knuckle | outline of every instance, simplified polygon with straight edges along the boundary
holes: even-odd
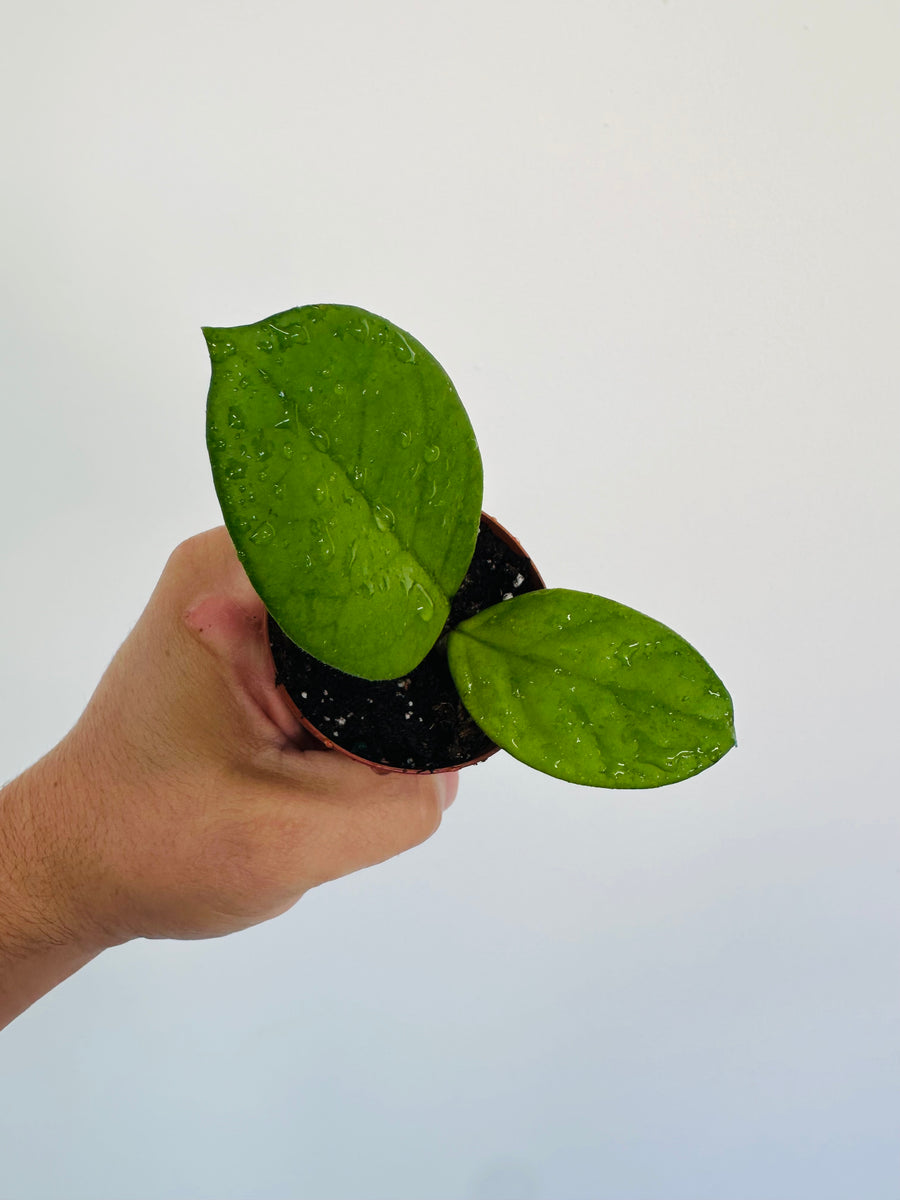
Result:
[[[172,551],[169,556],[168,565],[173,566],[180,566],[194,561],[197,556],[200,542],[203,536],[202,534],[195,534],[179,543]]]
[[[177,568],[188,568],[204,561],[212,547],[218,545],[227,534],[224,527],[219,527],[190,536],[180,542],[173,550],[169,556],[168,565]]]

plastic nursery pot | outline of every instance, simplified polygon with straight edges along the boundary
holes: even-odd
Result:
[[[519,542],[490,516],[482,512],[479,535],[468,572],[453,601],[445,628],[432,650],[414,670],[400,679],[373,682],[348,675],[315,659],[289,640],[272,617],[268,616],[268,632],[277,684],[302,726],[326,746],[382,772],[431,773],[456,770],[483,761],[500,749],[475,723],[463,705],[448,669],[445,644],[448,630],[475,613],[511,597],[544,588],[544,580]]]

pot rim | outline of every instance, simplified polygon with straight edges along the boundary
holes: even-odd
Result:
[[[371,760],[356,754],[335,742],[307,719],[282,683],[278,683],[277,687],[291,712],[305,730],[313,736],[325,749],[337,751],[345,757],[368,766],[378,774],[439,774],[459,771],[466,767],[481,763],[498,752],[502,748],[493,742],[483,753],[462,763],[430,769],[394,766]],[[538,569],[519,541],[492,516],[482,510],[481,517],[491,531],[523,560],[523,569],[536,586],[532,590],[544,589],[546,585]],[[266,612],[267,628],[270,615]]]

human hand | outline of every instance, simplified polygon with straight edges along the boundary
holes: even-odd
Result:
[[[457,776],[383,774],[318,745],[300,726],[276,691],[264,625],[264,608],[245,575],[224,528],[190,538],[174,551],[141,618],[111,663],[78,724],[56,748],[3,792],[0,837],[0,882],[6,865],[6,913],[35,940],[44,931],[59,944],[68,938],[92,952],[137,937],[201,938],[239,930],[286,911],[307,889],[397,854],[432,835],[456,792]],[[0,946],[5,922],[0,910]]]

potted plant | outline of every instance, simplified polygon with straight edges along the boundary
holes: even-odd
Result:
[[[420,342],[381,317],[352,306],[328,304],[296,308],[244,327],[204,329],[212,364],[207,416],[207,439],[216,490],[236,551],[270,615],[270,639],[277,673],[307,725],[332,744],[379,767],[406,770],[455,769],[500,747],[537,769],[573,782],[610,787],[651,787],[683,780],[713,764],[735,744],[731,700],[723,684],[696,650],[666,626],[621,604],[587,593],[547,588],[519,544],[482,512],[482,465],[474,433],[450,378]]]

